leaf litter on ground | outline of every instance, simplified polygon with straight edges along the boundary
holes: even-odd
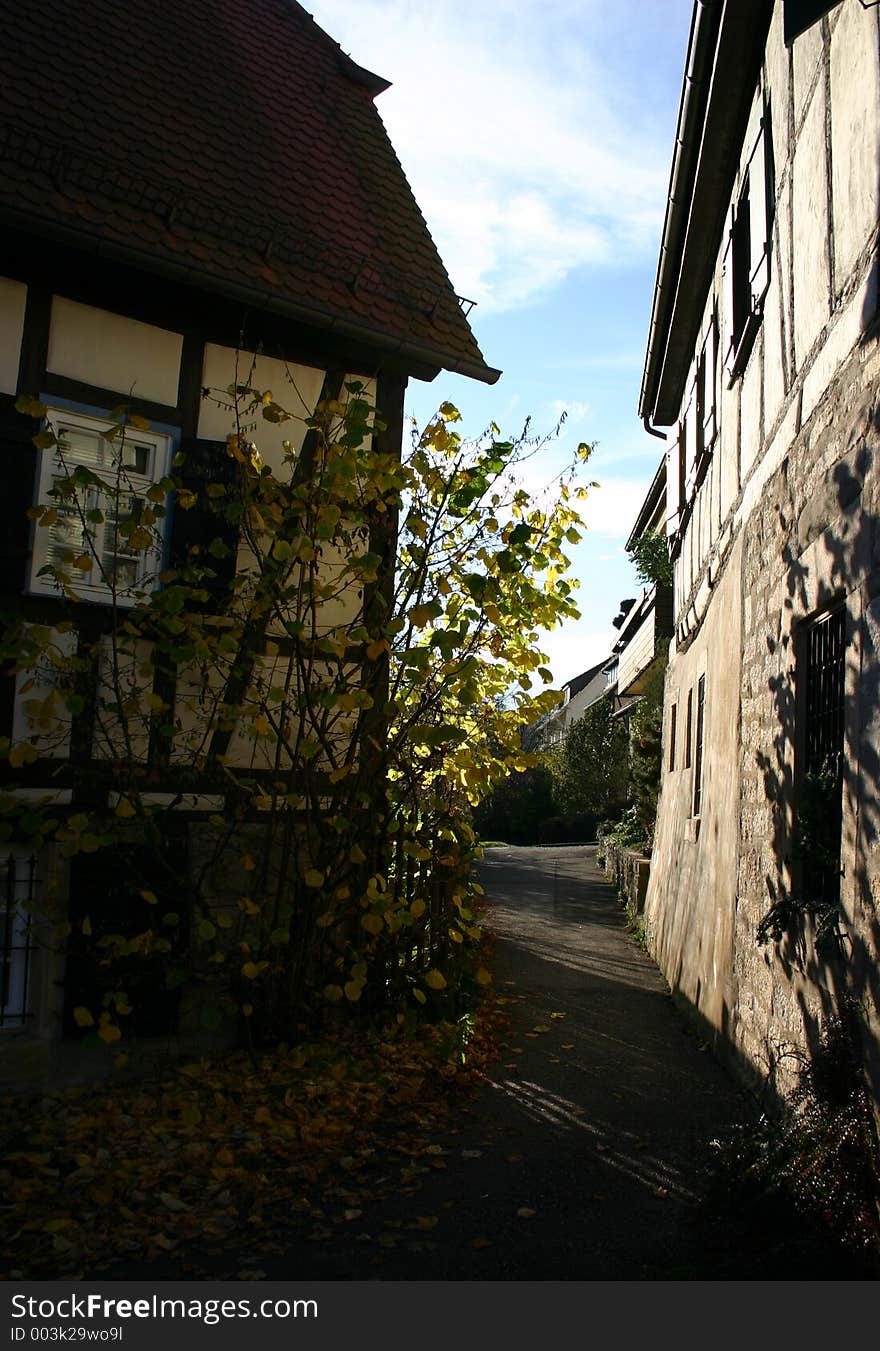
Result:
[[[448,1024],[374,1030],[351,1024],[315,1042],[274,1049],[251,1059],[244,1051],[185,1064],[146,1079],[95,1084],[29,1101],[8,1098],[0,1132],[0,1263],[7,1278],[88,1278],[120,1266],[141,1268],[172,1253],[187,1276],[213,1270],[223,1254],[246,1253],[248,1261],[282,1251],[294,1235],[327,1242],[371,1203],[445,1164],[431,1136],[453,1122],[494,1055],[500,1012],[491,993],[483,1000],[464,1062]]]

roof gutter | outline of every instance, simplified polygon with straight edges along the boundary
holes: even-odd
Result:
[[[682,90],[661,247],[656,279],[646,358],[639,401],[639,412],[646,430],[653,436],[664,435],[650,426],[663,351],[663,342],[677,287],[678,274],[691,200],[691,191],[701,136],[703,119],[721,16],[721,0],[695,0],[690,33],[685,77]]]

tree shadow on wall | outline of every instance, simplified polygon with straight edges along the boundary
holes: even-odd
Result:
[[[795,1046],[767,1045],[770,1101],[793,1094],[805,1118],[811,1115],[817,1132],[829,1136],[819,1148],[830,1165],[833,1134],[850,1162],[838,1160],[840,1172],[856,1176],[851,1154],[857,1137],[868,1151],[877,1148],[870,1100],[880,1101],[880,932],[872,885],[880,874],[880,570],[873,570],[878,533],[874,482],[880,462],[880,397],[875,390],[843,420],[813,427],[812,461],[839,452],[839,457],[809,495],[786,477],[774,521],[785,579],[784,614],[767,616],[766,650],[776,656],[776,673],[768,681],[775,730],[768,748],[754,752],[772,822],[764,879],[770,907],[755,937],[772,944],[802,1025],[806,1055]],[[822,909],[807,892],[805,858],[803,746],[804,695],[797,683],[803,669],[804,622],[848,598],[843,753],[837,790],[843,822],[843,886],[841,903]],[[806,550],[817,541],[820,558],[812,573]],[[777,982],[773,998],[787,998]],[[836,393],[846,399],[843,384]]]
[[[764,1150],[797,1199],[832,1217],[840,1237],[861,1250],[880,1245],[880,1167],[873,1104],[880,1101],[880,926],[874,902],[874,886],[880,883],[880,570],[873,571],[878,532],[874,481],[880,464],[880,397],[875,390],[843,423],[814,427],[813,460],[839,451],[839,457],[809,496],[786,478],[776,510],[776,529],[785,579],[784,614],[767,616],[766,650],[776,656],[776,673],[768,681],[775,730],[768,748],[754,752],[772,822],[769,866],[763,872],[770,908],[755,933],[758,941],[770,942],[788,986],[774,980],[774,999],[791,999],[803,1029],[800,1045],[767,1044],[768,1098],[777,1106],[787,1099],[787,1123]],[[843,842],[840,898],[823,906],[811,890],[805,818],[804,729],[804,623],[847,599],[843,752],[835,785]],[[820,558],[812,571],[806,550],[817,541]]]

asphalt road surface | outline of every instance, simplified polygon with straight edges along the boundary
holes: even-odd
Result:
[[[269,1277],[399,1280],[561,1280],[798,1279],[845,1274],[829,1271],[827,1253],[804,1246],[803,1229],[795,1218],[773,1227],[718,1198],[716,1136],[755,1110],[677,1011],[655,963],[628,937],[617,897],[596,865],[594,847],[488,848],[481,872],[497,937],[495,978],[499,992],[510,1000],[511,1030],[489,1081],[467,1113],[435,1147],[443,1157],[442,1171],[428,1172],[415,1193],[394,1190],[358,1220],[359,1235],[323,1245],[300,1242],[268,1270]]]

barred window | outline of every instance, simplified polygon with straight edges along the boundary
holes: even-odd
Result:
[[[798,826],[803,892],[807,901],[834,904],[839,900],[840,884],[845,697],[845,654],[846,646],[845,609],[841,606],[820,616],[809,624],[804,631],[802,652],[803,688],[800,703],[802,721],[801,750],[801,770],[798,776]]]
[[[35,856],[22,850],[10,851],[6,858],[3,885],[2,908],[0,912],[0,1028],[23,1025],[29,1017],[29,984],[31,957],[30,925],[37,884],[37,862]]]

